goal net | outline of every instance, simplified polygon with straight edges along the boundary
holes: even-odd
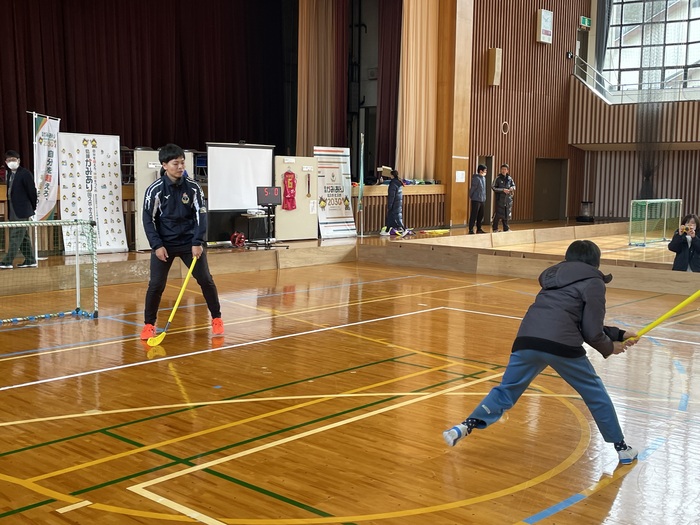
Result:
[[[682,199],[652,199],[650,200],[632,200],[630,208],[629,245],[634,246],[645,246],[650,243],[667,241],[671,239],[674,232],[679,226],[682,215]]]
[[[82,220],[48,220],[44,221],[20,221],[0,222],[0,250],[1,254],[0,283],[0,325],[37,321],[57,317],[76,316],[96,318],[98,313],[97,242],[97,231],[94,221]]]

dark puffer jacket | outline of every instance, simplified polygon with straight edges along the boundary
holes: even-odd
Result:
[[[623,341],[625,332],[617,328],[604,326],[605,308],[605,285],[613,279],[611,275],[605,275],[593,266],[580,262],[562,262],[545,270],[538,279],[542,288],[524,317],[513,345],[513,351],[528,349],[538,350],[565,357],[585,357],[585,350],[582,345],[584,341],[606,357],[613,353],[613,341]]]

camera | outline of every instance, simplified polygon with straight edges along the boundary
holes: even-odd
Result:
[[[681,225],[680,229],[680,233],[682,234],[691,232],[690,231],[690,227],[687,225]]]

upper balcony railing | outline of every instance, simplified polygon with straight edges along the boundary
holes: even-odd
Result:
[[[577,55],[573,73],[610,104],[627,104],[657,102],[675,102],[693,100],[700,100],[700,80],[687,80],[681,79],[650,83],[620,84],[612,84],[602,74]]]

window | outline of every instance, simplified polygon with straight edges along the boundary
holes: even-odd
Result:
[[[700,0],[613,0],[607,47],[602,75],[616,85],[612,89],[655,89],[668,87],[668,81],[681,82],[685,85],[690,81],[698,82],[700,74]]]

